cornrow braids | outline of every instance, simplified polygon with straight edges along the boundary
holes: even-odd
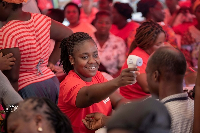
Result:
[[[73,70],[73,66],[70,61],[69,59],[69,55],[73,56],[74,48],[76,46],[81,44],[85,41],[88,40],[93,40],[91,36],[90,37],[87,33],[81,32],[78,32],[74,33],[70,36],[62,40],[61,45],[60,43],[61,53],[61,59],[60,64],[63,65],[63,69],[66,74],[68,74],[70,70]]]
[[[31,118],[32,120],[32,115],[31,115],[25,112],[28,111],[28,112],[33,111],[34,113],[38,113],[45,114],[46,118],[50,123],[52,128],[54,129],[56,133],[73,133],[73,132],[70,121],[60,110],[52,101],[46,98],[40,98],[32,97],[34,98],[29,98],[25,100],[20,104],[19,102],[18,107],[18,108],[14,113],[16,112],[18,114],[14,114],[23,118],[26,122],[30,121]],[[8,112],[6,118],[6,126],[5,128],[7,132],[7,122],[8,117],[10,114],[10,112]]]
[[[158,36],[161,32],[165,33],[165,32],[161,26],[157,23],[150,20],[150,21],[143,22],[139,28],[137,28],[136,32],[135,39],[132,43],[129,51],[129,55],[136,47],[139,47],[144,50],[146,50],[152,47],[154,44]]]

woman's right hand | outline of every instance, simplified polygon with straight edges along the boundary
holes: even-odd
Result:
[[[6,70],[10,70],[15,63],[13,62],[17,59],[14,58],[12,53],[6,54],[8,55],[3,56],[3,54],[1,51],[0,56],[0,62],[1,66],[0,64],[0,70],[3,70],[1,71]]]
[[[119,87],[131,84],[134,84],[136,81],[137,74],[138,76],[140,74],[138,70],[140,69],[136,68],[125,68],[127,69],[123,69],[121,72],[121,73],[116,79],[119,86]]]

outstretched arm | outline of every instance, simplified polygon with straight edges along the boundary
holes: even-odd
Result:
[[[131,71],[136,71],[139,69],[135,68],[129,68],[122,70],[121,74],[116,78],[107,82],[98,84],[95,84],[90,86],[86,86],[80,89],[77,95],[76,100],[76,106],[79,108],[84,108],[89,106],[95,103],[97,103],[108,97],[117,89],[122,86],[129,85],[127,84],[132,84],[135,80],[136,76],[138,73],[133,74]]]

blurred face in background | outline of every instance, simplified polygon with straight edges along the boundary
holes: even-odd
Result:
[[[154,45],[147,50],[149,52],[146,52],[150,55],[159,48],[166,45],[164,44],[166,37],[164,32],[160,32],[162,33],[159,33],[155,42]]]
[[[118,9],[112,8],[112,13],[111,11],[112,15],[112,22],[113,24],[117,24],[119,20],[120,22],[122,18],[122,17],[121,13],[120,15],[119,12],[116,10]]]
[[[98,2],[98,6],[99,10],[110,10],[111,5],[112,3],[107,0],[99,0]]]
[[[69,22],[70,24],[74,24],[79,22],[79,17],[80,15],[78,11],[77,7],[73,6],[74,5],[69,5],[65,10],[64,12],[65,16],[65,17]]]
[[[93,5],[93,0],[81,0],[82,8],[85,10],[91,9]]]
[[[111,27],[112,23],[111,16],[105,15],[99,15],[95,23],[95,28],[96,28],[98,33],[101,34],[109,34],[109,31]]]
[[[151,13],[153,18],[156,22],[160,22],[164,21],[165,15],[164,9],[162,4],[159,2],[157,2],[157,3],[154,7],[150,8]]]

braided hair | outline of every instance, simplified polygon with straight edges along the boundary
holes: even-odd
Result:
[[[140,47],[141,49],[146,50],[152,47],[154,44],[158,36],[161,32],[165,33],[165,32],[161,26],[157,23],[150,20],[151,21],[143,22],[139,28],[137,28],[136,32],[135,39],[132,43],[130,47],[128,55],[129,54],[137,47]]]
[[[33,116],[27,113],[29,113],[32,111],[35,113],[45,114],[46,117],[45,118],[50,122],[51,126],[54,130],[57,133],[73,133],[70,121],[60,110],[53,102],[46,98],[40,98],[32,97],[34,98],[29,98],[25,100],[21,103],[19,103],[17,107],[18,107],[16,111],[14,111],[15,115],[17,115],[23,118],[25,122],[29,122],[32,118]],[[6,119],[5,131],[7,132],[7,125],[8,121],[7,120],[11,112],[7,112]]]
[[[70,36],[66,38],[63,39],[60,45],[61,51],[61,59],[60,64],[63,65],[63,69],[66,74],[68,74],[70,70],[73,70],[73,66],[70,62],[69,57],[70,55],[73,56],[73,54],[75,46],[82,44],[84,41],[89,40],[93,40],[91,36],[90,37],[87,33],[81,32],[78,32],[74,33]]]

